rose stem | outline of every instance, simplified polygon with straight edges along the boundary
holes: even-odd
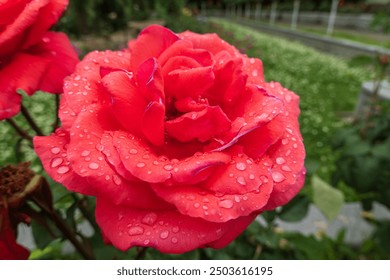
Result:
[[[139,248],[139,249],[136,256],[135,256],[134,260],[138,260],[143,259],[143,258],[145,255],[148,248],[146,247],[141,247],[143,248]]]
[[[95,258],[90,251],[88,251],[76,237],[76,233],[72,230],[54,210],[47,209],[41,202],[33,197],[32,196],[32,200],[53,220],[57,227],[68,239],[74,246],[81,255],[86,259],[91,260],[95,259]]]
[[[77,205],[79,209],[83,215],[90,224],[94,229],[95,232],[99,232],[100,230],[100,229],[95,221],[92,217],[85,204],[86,203],[88,203],[85,197],[84,197],[80,199],[74,194],[72,194],[73,197],[76,202],[77,200]]]
[[[59,94],[55,94],[55,103],[56,107],[55,116],[55,121],[52,126],[53,128],[53,132],[58,128],[59,124],[59,119],[58,115],[60,104],[60,98]]]
[[[32,138],[26,131],[19,127],[15,121],[11,119],[6,119],[6,120],[15,130],[22,138],[27,140],[32,141]]]
[[[35,122],[32,118],[27,109],[22,105],[21,106],[21,111],[23,115],[31,127],[37,134],[37,135],[42,136],[44,135],[40,128],[39,128]]]

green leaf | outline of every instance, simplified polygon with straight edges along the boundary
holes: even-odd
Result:
[[[282,210],[279,215],[279,218],[285,221],[290,222],[296,222],[301,220],[306,216],[310,202],[307,196],[302,195],[298,195],[291,201],[287,204],[288,205],[283,206]]]
[[[320,178],[314,174],[311,181],[313,192],[313,202],[326,217],[329,220],[333,220],[337,215],[341,209],[344,203],[344,196],[341,191],[334,188],[328,184]]]

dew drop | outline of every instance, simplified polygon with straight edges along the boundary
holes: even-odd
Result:
[[[285,163],[286,161],[283,157],[279,157],[277,158],[276,159],[276,163],[280,165]]]
[[[136,166],[140,168],[145,167],[145,163],[141,162],[137,163]]]
[[[89,168],[95,170],[99,168],[99,164],[95,163],[96,162],[92,162],[89,164]]]
[[[143,234],[144,230],[144,228],[139,226],[132,226],[134,227],[130,227],[128,231],[128,235],[133,236],[139,235]]]
[[[178,226],[174,226],[172,229],[173,234],[174,233],[178,233],[179,231],[179,227]]]
[[[51,41],[50,38],[47,37],[43,37],[42,40],[44,43],[49,43]]]
[[[200,206],[200,204],[198,203],[194,203],[193,207],[194,205],[194,208],[199,208]]]
[[[173,168],[173,166],[168,164],[164,166],[164,169],[168,171],[171,171]]]
[[[139,152],[135,149],[130,149],[129,153],[134,155],[138,153]]]
[[[258,76],[258,72],[255,68],[252,72],[252,76],[254,76],[254,77]]]
[[[145,240],[144,240],[143,244],[146,245],[148,245],[150,242],[151,241],[147,239]]]
[[[231,200],[222,200],[224,201],[220,201],[218,205],[223,208],[229,209],[233,207],[233,201]]]
[[[178,240],[176,237],[172,237],[171,241],[174,245],[175,244],[179,241]]]
[[[250,173],[248,177],[250,178],[248,179],[254,180],[255,179],[255,175],[251,173],[251,175]]]
[[[53,154],[57,154],[60,153],[61,149],[58,147],[53,147],[51,150],[51,151]]]
[[[114,174],[112,177],[113,177],[113,180],[116,185],[120,185],[122,181],[119,176],[118,176]]]
[[[286,165],[283,165],[281,169],[284,171],[291,172],[292,171],[290,167]]]
[[[95,146],[98,151],[103,151],[104,148],[103,145],[102,145],[98,143],[99,144],[95,144],[97,145]]]
[[[146,214],[143,218],[141,222],[147,225],[151,226],[155,224],[157,219],[157,214],[153,212]]]
[[[86,150],[84,150],[81,154],[81,156],[85,157],[89,155],[90,153],[90,151]]]
[[[108,175],[106,175],[105,178],[105,180],[108,180],[106,181],[110,180],[110,176]]]
[[[279,183],[285,180],[285,176],[281,173],[277,171],[274,171],[272,174],[272,178],[274,182]]]
[[[162,231],[160,234],[160,238],[162,239],[166,239],[169,235],[169,232],[165,230],[166,231]]]
[[[63,163],[63,159],[58,157],[54,158],[53,158],[51,162],[51,167],[53,168],[57,167]]]
[[[283,138],[285,139],[282,139],[282,143],[283,145],[287,145],[289,141],[287,138]]]
[[[236,181],[241,185],[246,185],[246,181],[244,177],[242,176],[238,176],[240,177],[237,177]]]
[[[238,162],[237,164],[236,162],[236,168],[241,171],[244,171],[246,168],[246,164],[242,162]]]
[[[70,168],[66,166],[61,166],[57,169],[57,173],[60,174],[64,174],[68,172],[69,172]]]
[[[236,195],[235,198],[234,198],[237,203],[239,203],[241,201],[240,197]]]

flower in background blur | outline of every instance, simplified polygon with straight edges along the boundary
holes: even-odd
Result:
[[[47,31],[50,27],[56,23],[68,4],[68,0],[0,0],[0,120],[12,117],[20,111],[21,96],[16,91],[20,89],[31,95],[37,90],[53,93],[62,93],[63,78],[72,72],[78,60],[77,53],[64,33]]]

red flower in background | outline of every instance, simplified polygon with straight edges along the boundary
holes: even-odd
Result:
[[[50,136],[34,138],[35,149],[49,175],[72,191],[96,196],[96,218],[106,239],[119,249],[125,250],[133,246],[148,246],[169,253],[181,253],[200,247],[222,248],[234,239],[262,212],[285,204],[298,193],[304,182],[305,173],[304,162],[305,152],[298,124],[298,96],[277,83],[264,81],[262,63],[259,59],[249,58],[214,34],[201,35],[190,32],[176,34],[165,28],[155,25],[144,29],[136,40],[129,42],[129,50],[119,51],[91,52],[77,66],[75,72],[66,79],[59,113],[63,126]]]
[[[31,96],[37,89],[53,93],[62,93],[63,78],[73,71],[78,59],[77,54],[66,35],[62,33],[46,31],[58,20],[68,3],[69,0],[0,0],[0,120],[12,117],[18,113],[20,109],[21,96],[16,91],[21,88]]]
[[[16,239],[14,231],[11,226],[9,220],[8,209],[0,206],[0,260],[20,260],[27,259],[30,253],[27,249],[16,243]]]

